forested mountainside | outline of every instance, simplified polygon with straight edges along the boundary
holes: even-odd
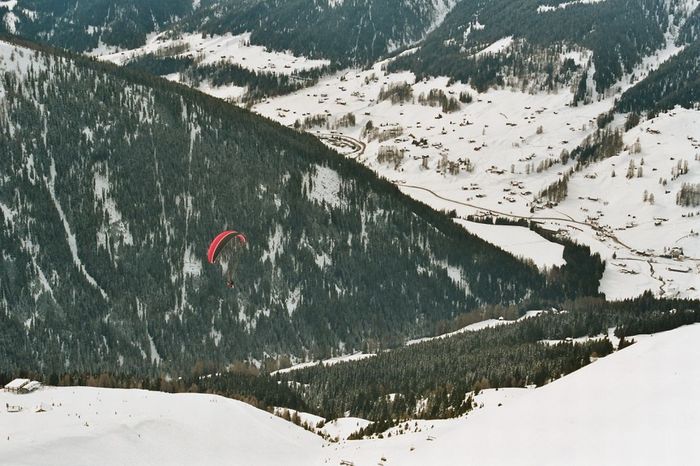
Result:
[[[366,64],[398,48],[422,39],[427,32],[439,23],[455,2],[451,0],[283,0],[204,0],[196,2],[185,0],[150,0],[141,2],[132,0],[81,2],[77,0],[63,0],[58,2],[34,0],[18,0],[14,8],[0,7],[0,17],[9,10],[10,14],[0,27],[28,38],[79,51],[91,50],[101,44],[126,48],[134,48],[144,44],[147,34],[169,25],[180,31],[222,34],[251,32],[251,42],[280,50],[291,50],[297,54],[328,58],[343,64],[359,63]]]
[[[162,369],[184,370],[202,359],[217,366],[250,356],[285,354],[322,356],[363,347],[363,342],[374,339],[389,345],[402,342],[405,337],[430,332],[434,323],[489,303],[509,304],[540,296],[576,296],[578,282],[596,290],[598,276],[566,266],[545,277],[537,269],[464,232],[446,216],[401,195],[397,189],[356,164],[336,155],[310,136],[297,133],[184,87],[85,59],[71,59],[2,42],[2,61],[0,159],[0,248],[3,259],[0,271],[0,360],[4,370],[22,367],[46,372],[99,370],[144,371],[160,363]],[[226,289],[220,268],[205,263],[206,247],[214,235],[226,227],[243,229],[251,243],[242,257],[235,290]]]
[[[137,47],[144,43],[148,34],[191,12],[193,7],[192,0],[92,0],[88,1],[70,0],[14,0],[0,3],[0,32],[15,33],[34,40],[81,52],[96,48],[101,44],[125,48]]]
[[[252,31],[251,42],[280,50],[290,50],[297,54],[318,58],[323,57],[344,65],[355,64],[368,64],[391,51],[420,40],[430,29],[438,24],[455,3],[455,0],[263,0],[244,2],[218,0],[201,9],[184,23],[190,30],[219,34],[228,32],[237,33]]]
[[[458,3],[436,30],[426,38],[424,45],[415,53],[405,56],[395,62],[395,69],[410,69],[420,75],[446,75],[483,90],[493,85],[503,85],[510,77],[526,84],[540,77],[542,90],[552,89],[555,84],[570,83],[573,71],[583,67],[590,72],[597,92],[602,93],[642,61],[643,57],[664,46],[669,27],[679,27],[692,12],[694,2],[685,0],[620,0],[560,2],[556,0],[529,0],[514,2],[507,0],[465,0]],[[561,61],[561,53],[571,52],[571,60]],[[578,56],[580,51],[592,51],[592,57],[586,54]],[[501,39],[500,47],[487,48]],[[588,70],[587,59],[592,59],[592,68]]]
[[[646,78],[624,93],[616,105],[617,110],[623,112],[635,111],[639,112],[648,111],[657,112],[670,109],[677,105],[690,109],[700,101],[700,40],[696,40],[692,44],[663,64]]]
[[[697,40],[700,11],[696,0],[620,0],[560,2],[556,0],[528,0],[515,2],[508,0],[292,0],[203,0],[199,2],[151,0],[144,2],[129,0],[91,2],[20,0],[0,6],[0,28],[33,40],[78,51],[110,48],[133,49],[145,44],[148,33],[164,31],[174,40],[184,34],[220,35],[249,33],[248,42],[279,50],[289,50],[296,55],[330,60],[330,69],[354,65],[366,65],[417,42],[420,47],[390,63],[390,70],[411,70],[419,77],[444,75],[471,85],[481,92],[492,86],[508,85],[541,92],[579,86],[576,101],[586,101],[607,91],[646,57],[673,42],[687,44]],[[292,82],[278,82],[255,69],[224,63],[200,68],[191,50],[175,58],[169,56],[148,57],[139,64],[152,72],[165,74],[188,70],[194,79],[209,78],[220,81],[223,74],[228,82],[262,88],[265,95],[294,90],[314,78],[302,74]]]

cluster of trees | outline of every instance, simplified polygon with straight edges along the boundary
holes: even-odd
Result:
[[[400,165],[404,158],[404,150],[399,148],[394,145],[381,145],[378,150],[377,159],[378,163],[389,163],[393,165],[394,169],[398,169]]]
[[[413,100],[413,88],[409,83],[403,81],[390,84],[381,88],[378,96],[378,101],[390,100],[392,104],[398,104]]]
[[[539,192],[538,197],[540,199],[545,199],[549,202],[556,204],[566,199],[568,192],[568,182],[571,174],[568,171],[566,174]]]
[[[695,207],[700,205],[700,184],[683,183],[681,188],[677,194],[676,203],[681,206],[690,206]]]
[[[593,254],[588,246],[580,244],[568,238],[546,229],[538,227],[536,223],[531,223],[530,228],[544,238],[564,246],[563,257],[566,262],[565,265],[552,267],[547,273],[550,286],[540,296],[552,300],[561,299],[563,295],[566,299],[574,299],[584,297],[594,297],[601,296],[598,290],[605,268],[605,263],[597,253]]]
[[[315,114],[306,117],[302,120],[298,119],[296,120],[294,125],[295,129],[305,130],[310,128],[317,127],[328,127],[329,123],[328,115],[324,114]]]
[[[576,160],[579,167],[584,165],[617,155],[624,147],[622,132],[618,130],[599,129],[591,135],[587,136],[583,142],[570,153],[570,158]]]
[[[418,98],[418,102],[423,105],[436,106],[440,106],[443,113],[449,113],[460,110],[461,106],[460,103],[462,100],[466,101],[471,99],[471,96],[467,93],[460,93],[460,101],[453,97],[449,97],[440,89],[431,89],[427,95],[421,93]]]
[[[327,129],[336,129],[340,127],[352,127],[356,125],[356,118],[353,112],[349,112],[333,120],[329,119],[328,115],[323,113],[311,115],[306,117],[302,120],[299,119],[295,120],[294,128],[298,130],[306,130],[315,127],[324,127]]]
[[[477,223],[488,224],[502,225],[521,226],[528,228],[530,227],[530,222],[525,219],[512,220],[508,217],[496,216],[489,215],[483,216],[467,215],[465,220]]]
[[[195,58],[185,56],[159,56],[155,54],[144,54],[130,60],[125,66],[144,71],[157,75],[162,76],[175,73],[181,73],[195,65]]]

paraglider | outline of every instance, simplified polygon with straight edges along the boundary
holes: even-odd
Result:
[[[209,263],[214,264],[221,264],[226,271],[227,285],[230,288],[234,288],[233,275],[240,257],[240,251],[247,243],[247,239],[244,234],[234,230],[227,230],[218,234],[209,245],[207,256]]]

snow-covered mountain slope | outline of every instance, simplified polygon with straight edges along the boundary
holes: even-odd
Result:
[[[365,465],[386,464],[419,465],[427,464],[554,465],[620,464],[624,465],[697,464],[700,456],[693,443],[700,423],[700,407],[696,399],[696,388],[700,382],[700,367],[695,363],[700,350],[700,324],[650,336],[627,348],[595,362],[574,373],[541,388],[486,390],[474,399],[479,408],[460,419],[411,421],[408,428],[391,428],[392,437],[330,443],[290,423],[242,403],[216,396],[189,394],[173,395],[155,392],[69,387],[49,387],[27,395],[0,394],[0,404],[23,407],[22,412],[0,414],[3,462],[14,465],[79,465],[96,464],[171,465],[198,464],[255,465],[296,464],[304,465],[343,464]],[[351,419],[346,422],[358,427],[362,422]],[[332,425],[329,432],[344,428]],[[35,412],[40,405],[46,412]]]
[[[138,390],[104,389],[81,387],[47,387],[25,396],[0,393],[0,402],[5,412],[5,404],[22,407],[23,411],[16,413],[3,412],[0,416],[2,464],[9,465],[126,465],[177,465],[194,464],[223,465],[284,464],[306,466],[316,460],[323,444],[322,438],[271,414],[239,401],[211,395],[189,394],[171,394]],[[35,412],[41,406],[46,412]]]
[[[27,38],[80,52],[98,47],[103,49],[119,47],[132,48],[143,44],[147,35],[193,12],[193,0],[169,0],[165,2],[161,0],[92,0],[88,2],[82,2],[78,0],[52,1],[9,0],[0,2],[0,33],[17,34]]]
[[[308,76],[303,77],[298,75],[313,70],[320,74],[331,63],[327,59],[309,59],[303,56],[296,56],[288,51],[275,51],[259,45],[251,45],[250,40],[251,33],[214,35],[189,33],[173,35],[171,31],[150,34],[143,46],[128,50],[94,49],[88,54],[119,65],[131,64],[148,59],[166,61],[175,64],[165,70],[164,75],[167,79],[185,84],[219,98],[239,102],[252,90],[254,78],[246,80],[239,77],[231,78],[230,83],[227,78],[217,77],[217,70],[223,70],[230,66],[249,76],[263,75],[273,77],[283,76],[292,81],[303,82]]]
[[[394,464],[416,464],[561,465],[617,464],[622,465],[697,464],[700,459],[695,443],[700,423],[700,406],[697,402],[696,389],[700,381],[700,367],[695,363],[700,350],[700,324],[654,335],[541,388],[488,391],[483,399],[486,406],[459,419],[421,422],[421,431],[387,438],[346,442],[326,449],[323,461],[330,465],[345,461],[355,465]]]
[[[421,39],[440,24],[457,2],[452,0],[249,0],[245,2],[225,0],[214,0],[178,25],[182,29],[216,34],[250,32],[252,43],[267,46],[276,50],[293,50],[296,54],[310,55],[316,58],[327,58],[342,64],[357,63],[367,64],[396,49]]]

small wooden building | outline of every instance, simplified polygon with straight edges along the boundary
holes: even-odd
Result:
[[[33,391],[38,389],[41,385],[41,383],[37,381],[33,381],[29,379],[23,378],[16,378],[4,386],[5,390],[12,393],[21,394],[29,393]]]

